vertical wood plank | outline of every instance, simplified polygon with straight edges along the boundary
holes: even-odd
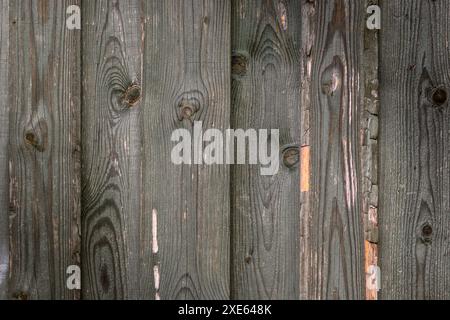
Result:
[[[145,1],[147,18],[146,31],[145,106],[143,112],[145,140],[143,144],[145,163],[143,172],[145,196],[143,212],[146,218],[151,219],[152,227],[152,244],[153,254],[151,267],[154,273],[152,296],[156,299],[228,299],[230,278],[229,227],[230,221],[229,182],[229,167],[221,165],[174,165],[171,160],[171,151],[175,144],[170,141],[173,130],[183,128],[192,131],[194,121],[202,121],[204,130],[211,128],[223,130],[230,126],[230,1],[173,0],[161,1]]]
[[[301,37],[300,8],[300,1],[288,1],[282,0],[266,1],[238,0],[233,2],[232,13],[232,109],[231,126],[237,129],[280,129],[281,162],[279,172],[273,176],[261,176],[260,166],[241,165],[232,167],[232,299],[299,299],[299,211],[300,189],[299,169],[300,117],[300,44]]]
[[[362,1],[334,0],[332,1],[311,1],[305,2],[302,9],[305,29],[303,33],[303,58],[306,64],[302,69],[305,76],[302,85],[304,91],[302,102],[310,104],[302,106],[309,117],[309,144],[311,148],[311,188],[308,194],[302,196],[302,201],[306,206],[301,215],[302,244],[301,283],[301,297],[308,299],[363,299],[365,291],[363,218],[361,213],[360,124],[360,116],[362,105],[362,98],[359,91],[362,86],[361,60],[363,47],[363,34],[365,10]]]
[[[364,218],[365,250],[366,295],[367,300],[378,300],[379,279],[377,279],[377,273],[379,269],[378,248],[379,239],[378,222],[378,189],[379,181],[378,177],[379,153],[379,47],[379,30],[375,29],[371,30],[365,27],[364,34],[364,46],[362,66],[363,79],[360,93],[364,100],[361,110],[360,142],[361,150],[360,160],[361,162],[361,185],[362,211]],[[365,0],[366,8],[370,6],[379,4],[379,0]],[[366,21],[372,13],[366,13]]]
[[[83,62],[83,102],[82,106],[83,122],[82,223],[83,233],[83,299],[129,299],[150,298],[150,283],[146,277],[151,271],[147,254],[151,249],[148,239],[151,212],[144,212],[142,205],[142,172],[143,168],[142,147],[144,138],[141,117],[143,113],[141,100],[142,88],[144,33],[143,2],[138,0],[100,0],[83,2],[83,26],[82,30],[83,48],[82,54]]]
[[[80,119],[80,32],[66,30],[66,9],[71,3],[79,5],[80,1],[63,1],[57,0],[29,1],[10,1],[9,99],[10,111],[10,206],[9,210],[10,272],[8,298],[25,299],[77,299],[78,293],[66,289],[66,270],[69,265],[77,265],[79,261],[79,159],[80,143],[79,139]]]
[[[382,299],[450,299],[449,245],[450,235],[450,133],[449,129],[450,111],[448,100],[450,85],[450,57],[449,53],[450,29],[450,3],[444,0],[430,1],[383,1],[383,23],[381,33],[381,142],[381,161],[382,165],[381,186],[381,241]]]
[[[9,48],[9,0],[0,0],[0,75],[2,75],[0,78],[0,301],[8,298],[9,261],[9,182],[8,175],[9,171],[8,158],[9,117],[8,88],[9,84],[8,80],[9,62],[8,58]]]

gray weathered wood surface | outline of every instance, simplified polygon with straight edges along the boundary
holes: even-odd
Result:
[[[227,299],[229,295],[229,176],[227,167],[213,166],[175,166],[170,159],[172,131],[178,128],[192,128],[193,121],[203,121],[205,128],[212,127],[223,129],[229,126],[229,100],[230,2],[172,1],[95,1],[83,6],[83,142],[83,270],[83,298]]]
[[[143,186],[142,173],[143,160],[142,149],[142,104],[139,98],[142,84],[144,20],[142,2],[137,0],[123,1],[102,1],[84,1],[82,9],[83,23],[82,30],[83,48],[82,113],[83,127],[82,134],[83,142],[82,164],[82,226],[83,270],[82,293],[84,299],[136,299],[145,295],[149,290],[150,281],[142,281],[151,270],[147,257],[150,244],[146,241],[150,227],[148,219],[151,213],[145,212],[142,203]]]
[[[449,48],[450,34],[450,3],[444,0],[432,1],[383,1],[383,26],[381,32],[381,69],[380,73],[381,111],[381,199],[381,263],[383,278],[382,299],[450,299],[449,247],[450,235],[450,112],[447,99],[450,86],[450,52]]]
[[[280,166],[278,174],[274,176],[261,176],[260,166],[248,166],[240,165],[232,167],[232,259],[232,299],[298,299],[299,295],[299,194],[299,177],[298,164],[299,160],[300,114],[300,25],[300,1],[259,1],[241,0],[233,1],[232,16],[232,101],[231,124],[233,128],[253,129],[280,129]]]
[[[311,184],[307,195],[301,197],[307,202],[307,209],[301,212],[301,276],[302,298],[313,299],[364,299],[365,282],[363,222],[361,210],[361,179],[359,138],[360,140],[360,124],[359,119],[362,106],[362,98],[360,93],[362,77],[361,59],[363,50],[363,38],[365,23],[365,7],[361,1],[341,0],[308,2],[303,5],[303,23],[307,28],[303,34],[304,48],[302,58],[308,61],[302,81],[307,97],[301,100],[309,104],[302,106],[309,113],[309,146],[311,150]]]
[[[9,85],[8,81],[9,59],[9,0],[0,0],[0,75],[2,75],[0,78],[0,300],[8,298],[9,261],[9,178],[8,144],[9,130],[9,114],[8,93]]]
[[[226,299],[230,297],[230,188],[229,167],[221,165],[187,165],[175,166],[171,160],[171,149],[176,145],[169,140],[174,130],[184,128],[192,131],[194,121],[203,121],[203,129],[212,128],[223,130],[230,127],[230,25],[231,1],[202,1],[196,0],[182,1],[174,0],[162,1],[146,1],[146,30],[144,98],[142,109],[143,129],[143,151],[145,158],[143,200],[145,217],[156,216],[152,221],[153,241],[157,241],[158,247],[149,263],[160,283],[153,283],[152,297],[164,299]]]
[[[23,0],[0,0],[0,299],[377,299],[450,299],[449,247],[450,231],[450,142],[448,94],[450,89],[449,20],[450,5],[447,0],[307,0]],[[260,166],[173,165],[171,133],[176,129],[193,130],[194,121],[203,121],[203,128],[280,129],[280,170],[274,177],[261,177]],[[381,33],[366,30],[367,5],[380,2],[383,14]],[[66,289],[66,268],[71,265],[82,265],[82,291]],[[67,6],[82,6],[82,31],[66,29]],[[369,269],[381,262],[382,290],[369,289]]]
[[[66,8],[71,4],[80,4],[80,1],[52,1],[9,1],[9,33],[10,45],[8,58],[9,70],[8,84],[9,124],[9,191],[10,195],[8,228],[9,246],[9,267],[7,298],[28,299],[68,299],[77,297],[77,291],[69,291],[66,287],[66,270],[68,266],[78,264],[80,256],[79,237],[79,197],[80,139],[79,135],[80,113],[80,33],[66,30]],[[7,228],[2,224],[2,232]],[[6,7],[7,1],[1,1]]]

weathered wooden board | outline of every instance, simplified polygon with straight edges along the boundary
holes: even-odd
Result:
[[[365,28],[364,33],[364,49],[362,59],[362,69],[361,73],[363,77],[359,91],[363,99],[363,107],[360,111],[360,153],[361,173],[359,178],[361,182],[360,187],[362,202],[361,210],[364,218],[365,248],[366,297],[369,300],[377,300],[380,287],[378,249],[379,236],[378,223],[378,211],[379,203],[378,199],[379,181],[378,175],[379,157],[379,75],[379,29],[373,29]],[[366,0],[366,8],[372,8],[367,12],[366,20],[375,13],[373,11],[373,5],[379,6],[379,0]]]
[[[427,1],[382,1],[383,6],[380,85],[381,99],[381,202],[381,241],[382,299],[450,299],[449,245],[450,235],[450,110],[447,99],[450,88],[450,52],[449,48],[450,34],[450,4],[447,0]]]
[[[46,1],[9,1],[9,32],[10,44],[8,61],[9,65],[9,96],[8,101],[10,109],[10,199],[9,214],[10,264],[8,298],[27,299],[72,299],[77,297],[77,291],[68,291],[66,287],[66,267],[79,264],[79,164],[80,142],[79,138],[80,120],[80,32],[66,30],[66,8],[71,4],[79,4],[79,1],[50,0]],[[3,1],[4,9],[7,1]]]
[[[303,115],[309,115],[308,138],[302,137],[302,144],[309,143],[305,146],[310,149],[310,170],[305,171],[310,177],[310,188],[306,195],[302,195],[301,227],[301,262],[300,275],[301,298],[312,299],[363,299],[365,294],[364,249],[363,217],[361,207],[360,127],[362,75],[361,62],[365,21],[365,11],[364,2],[344,0],[304,2],[302,10],[303,26],[303,59],[305,59],[302,75]]]
[[[301,299],[377,299],[370,273],[381,259],[382,281],[381,299],[450,299],[450,215],[450,107],[448,101],[450,86],[450,5],[447,0],[362,0],[216,0],[70,0],[0,1],[0,299]],[[173,131],[180,128],[193,132],[194,121],[203,121],[203,129],[280,129],[280,169],[275,176],[262,176],[259,165],[175,165],[171,159]],[[366,30],[366,6],[380,2],[383,10],[380,57],[378,53],[378,31]],[[82,263],[82,292],[66,289],[66,267]],[[66,9],[71,5],[82,6],[82,31],[66,29]]]
[[[84,1],[82,9],[83,24],[82,28],[83,50],[82,92],[83,96],[82,113],[83,126],[82,183],[82,224],[83,272],[82,291],[84,299],[127,299],[150,298],[150,284],[147,275],[152,273],[149,253],[151,246],[148,240],[151,212],[144,211],[142,203],[143,187],[143,165],[142,148],[144,136],[142,122],[143,106],[140,98],[142,90],[144,25],[142,1],[134,0],[113,1],[100,0],[96,1]]]
[[[272,176],[262,176],[259,165],[240,165],[232,167],[232,292],[232,299],[299,299],[299,209],[300,191],[299,170],[300,116],[300,14],[300,1],[267,1],[239,0],[232,3],[232,101],[231,126],[236,129],[280,129],[280,167],[278,173]]]
[[[8,177],[9,173],[8,157],[9,117],[8,90],[8,75],[9,65],[8,61],[9,45],[9,0],[0,0],[0,91],[0,300],[7,299],[8,295],[9,261],[9,181]]]
[[[174,165],[171,160],[171,150],[176,144],[171,141],[172,132],[177,129],[192,130],[194,121],[203,121],[203,129],[215,128],[223,131],[230,126],[230,23],[231,1],[171,0],[163,1],[146,1],[146,34],[144,103],[142,114],[144,129],[143,152],[146,160],[143,171],[144,185],[143,218],[146,225],[152,224],[152,241],[153,257],[149,266],[154,274],[152,297],[164,299],[227,299],[230,295],[230,239],[230,199],[229,167],[221,165]]]

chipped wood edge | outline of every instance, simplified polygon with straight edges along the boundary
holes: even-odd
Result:
[[[300,299],[307,299],[316,298],[318,293],[316,288],[310,286],[309,279],[311,275],[311,263],[313,260],[308,249],[310,239],[309,232],[309,221],[312,220],[310,207],[311,185],[311,167],[310,122],[311,96],[312,84],[312,68],[313,60],[312,53],[316,35],[315,26],[317,16],[315,0],[308,0],[303,3],[301,8],[302,30],[302,46],[301,73],[301,150],[300,173],[300,226],[300,256],[303,257],[300,261]]]
[[[379,34],[378,30],[371,30],[367,29],[365,23],[370,14],[367,14],[364,24],[364,44],[363,67],[364,86],[363,91],[363,107],[361,121],[361,166],[363,174],[362,180],[363,207],[365,244],[366,300],[378,300],[379,282],[378,251],[378,244],[379,240],[378,229],[378,162],[379,146],[378,142],[379,128],[379,90],[378,71],[379,65],[378,61],[379,55]],[[372,5],[379,5],[379,0],[366,0],[366,8]]]

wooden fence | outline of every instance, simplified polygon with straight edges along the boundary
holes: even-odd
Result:
[[[450,113],[446,100],[450,84],[450,3],[446,0],[16,0],[0,0],[0,299],[440,299],[450,299]],[[175,165],[171,162],[172,132],[179,128],[191,129],[194,121],[202,121],[204,128],[280,129],[280,172],[273,177],[260,176],[259,166]],[[367,6],[376,4],[382,8],[381,31],[367,29]],[[68,6],[81,7],[81,30],[67,28]],[[81,266],[81,291],[67,286],[69,266]]]

